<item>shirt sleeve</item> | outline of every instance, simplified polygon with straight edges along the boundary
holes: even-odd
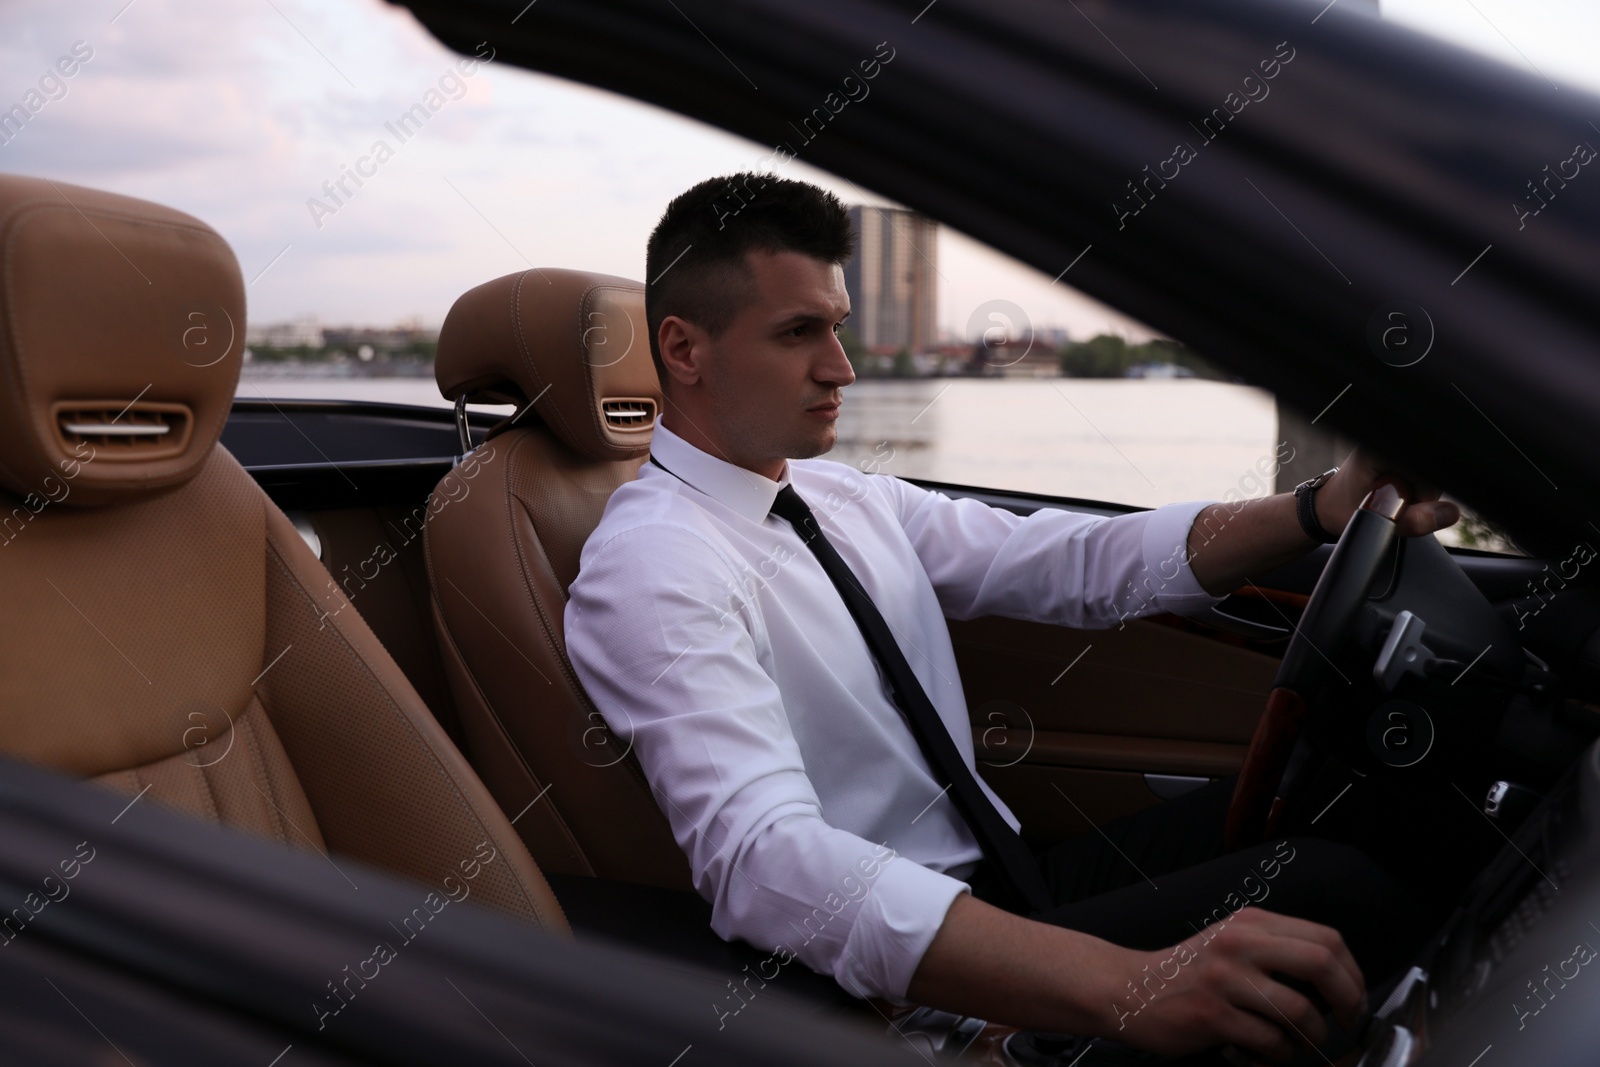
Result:
[[[1195,578],[1188,558],[1187,537],[1195,516],[1214,501],[1177,502],[1156,509],[1108,517],[1045,507],[1025,516],[969,498],[954,499],[895,477],[880,476],[897,499],[900,521],[931,580],[946,617],[961,619],[996,615],[1081,628],[1111,628],[1129,619],[1161,612],[1190,615],[1224,599],[1207,593]]]
[[[711,926],[724,939],[740,938],[774,954],[757,969],[765,980],[795,957],[859,997],[880,996],[902,1004],[913,973],[956,897],[967,884],[827,823],[764,659],[771,650],[736,568],[710,542],[683,528],[656,524],[624,531],[586,554],[564,613],[567,650],[579,679],[619,740],[635,753],[689,863],[695,888],[713,904]]]

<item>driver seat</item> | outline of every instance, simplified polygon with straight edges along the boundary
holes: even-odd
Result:
[[[570,933],[565,915],[514,829],[382,646],[285,516],[218,440],[232,405],[244,351],[245,289],[235,256],[216,231],[186,214],[143,201],[46,180],[0,177],[0,587],[0,752],[123,791],[135,803],[161,803],[289,845],[355,859],[434,887],[468,876],[477,900],[561,934]]]
[[[433,617],[468,756],[506,812],[519,813],[518,828],[541,867],[552,874],[585,876],[694,892],[689,867],[637,761],[617,740],[579,682],[566,653],[562,623],[568,588],[577,575],[581,551],[616,487],[635,478],[647,454],[662,396],[648,340],[641,283],[607,275],[547,268],[509,274],[474,288],[457,299],[441,329],[436,358],[436,380],[444,397],[457,402],[516,404],[517,415],[503,422],[440,484],[463,481],[451,504],[428,516],[424,536]]]

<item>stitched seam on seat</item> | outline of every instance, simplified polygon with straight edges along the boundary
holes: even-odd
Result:
[[[286,845],[290,844],[286,830],[287,814],[283,811],[281,800],[267,770],[262,752],[256,737],[255,728],[248,723],[249,710],[248,705],[246,711],[240,718],[239,723],[250,732],[250,746],[255,764],[270,804],[276,817],[279,840]]]
[[[366,675],[385,705],[402,724],[445,780],[452,786],[455,799],[467,816],[490,838],[495,837],[465,796],[460,783],[417,730],[416,726],[396,704],[367,662],[351,644],[337,624],[332,628],[342,648]],[[282,558],[278,546],[271,540],[270,531],[267,546],[270,557],[293,589],[298,589],[308,605],[316,607],[311,596]],[[513,881],[524,894],[525,901],[542,925],[551,926],[549,918],[531,890],[514,868],[508,865]]]
[[[457,658],[464,666],[468,682],[477,694],[483,706],[488,709],[490,718],[494,725],[506,739],[506,746],[536,788],[542,781],[529,764],[520,746],[512,744],[503,718],[484,692],[455,639],[446,626],[441,638],[456,654]],[[555,823],[575,853],[589,868],[592,876],[595,870],[593,861],[581,846],[570,824],[552,798],[549,804]],[[438,604],[440,617],[443,618],[442,604]]]
[[[567,653],[564,639],[557,642],[547,613],[539,606],[540,623],[545,629],[547,638],[565,675],[569,679],[571,689],[582,705],[598,716],[610,732],[610,727],[601,711],[594,703],[579,679]],[[621,762],[623,766],[647,796],[654,802],[654,792],[638,761],[631,747]],[[517,498],[527,511],[526,504]],[[521,549],[519,544],[518,551],[520,557]],[[531,594],[531,583],[528,587]],[[531,512],[529,518],[532,525]]]
[[[513,465],[513,449],[509,451],[503,475],[506,485],[507,515],[507,535],[516,553],[524,591],[530,605],[535,611],[547,642],[553,650],[557,664],[571,691],[583,705],[604,718],[587,694],[566,653],[564,640],[558,639],[550,616],[535,593],[529,570],[531,564],[516,533],[516,526],[511,501],[515,500],[534,529],[535,539],[539,537],[534,517],[524,500],[511,491],[510,475]],[[647,794],[653,797],[648,781],[631,750],[622,762],[628,771]],[[556,585],[560,585],[551,567],[548,574]],[[520,440],[518,444],[532,440],[531,433]]]
[[[584,393],[585,397],[594,397],[594,368],[587,358],[584,342],[587,330],[585,322],[586,316],[590,311],[593,294],[604,286],[598,284],[587,287],[578,301],[577,321],[578,355],[584,366],[583,376],[585,384]],[[603,447],[609,448],[610,444],[605,435],[599,404],[588,404],[588,415],[596,435]]]
[[[265,695],[258,690],[254,695],[256,700],[260,703],[265,716],[270,726],[272,719],[271,706]],[[279,829],[279,833],[285,844],[295,847],[288,841],[283,828],[280,821]],[[307,798],[307,803],[309,808],[309,798]],[[293,767],[292,761],[290,761],[292,769]],[[270,779],[268,785],[270,791]],[[276,797],[273,802],[276,803]],[[287,760],[287,752],[285,755]]]
[[[511,296],[511,314],[514,338],[523,362],[535,384],[544,386],[527,399],[531,405],[549,388],[543,379],[527,345],[520,310],[520,297],[529,271],[525,271],[517,277]],[[560,416],[559,406],[555,409],[558,419]],[[540,417],[545,417],[542,411]]]
[[[494,724],[507,739],[507,747],[532,781],[538,783],[540,778],[529,764],[520,747],[511,743],[503,717],[484,691],[470,663],[450,629],[438,586],[433,577],[436,571],[429,533],[429,524],[425,522],[423,541],[424,558],[429,582],[430,600],[442,625],[440,639],[447,643],[464,669],[468,682],[478,696],[483,707],[487,708]],[[593,872],[594,863],[577,838],[570,824],[552,798],[551,809],[557,825],[574,851]],[[517,443],[513,440],[512,447],[507,449],[508,458],[502,469],[502,498],[510,498],[508,481],[511,465],[510,457]]]
[[[202,766],[191,764],[189,765],[199,771],[200,780],[203,786],[205,795],[210,805],[214,821],[220,825],[224,822],[219,804],[217,802],[215,794],[209,779],[209,765]]]
[[[519,566],[529,601],[535,611],[545,638],[555,652],[559,668],[571,687],[581,693],[581,685],[564,652],[564,642],[558,639],[550,617],[534,590],[530,575],[530,562],[526,556],[520,539],[516,537],[515,524],[513,520],[510,524],[513,544],[518,556]],[[533,526],[534,517],[521,497],[507,497],[516,501]],[[552,567],[548,575],[559,586]],[[535,526],[535,539],[539,537]],[[544,548],[541,540],[539,547]]]
[[[538,618],[547,643],[555,652],[557,663],[570,688],[584,703],[588,703],[581,684],[564,653],[564,644],[557,640],[548,615],[535,595],[529,572],[529,565],[516,530],[514,506],[522,506],[525,515],[527,511],[521,499],[513,490],[512,477],[518,446],[529,446],[534,439],[531,429],[508,447],[506,461],[502,468],[502,498],[505,502],[506,535],[516,555],[524,596]],[[593,870],[594,864],[588,854],[580,846],[579,853]],[[571,834],[570,827],[563,818],[562,823]],[[539,779],[529,768],[530,778]],[[519,749],[518,759],[524,759]],[[529,514],[530,526],[533,518]],[[486,699],[485,704],[493,707]]]

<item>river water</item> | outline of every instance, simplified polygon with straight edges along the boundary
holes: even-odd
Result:
[[[1277,442],[1275,406],[1270,394],[1252,387],[1202,380],[1019,378],[1015,379],[862,379],[845,389],[838,444],[828,458],[858,465],[873,461],[886,473],[960,484],[1152,506],[1176,500],[1264,495],[1272,490],[1257,471],[1271,472]],[[240,398],[340,398],[447,406],[431,379],[264,379],[251,376],[240,383]]]

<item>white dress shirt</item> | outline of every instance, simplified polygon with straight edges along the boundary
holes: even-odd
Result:
[[[579,679],[613,731],[636,755],[689,861],[695,887],[713,906],[712,929],[831,975],[848,991],[901,1003],[916,967],[982,852],[976,839],[932,773],[863,636],[819,562],[786,521],[768,513],[778,490],[791,481],[888,623],[969,767],[975,766],[970,719],[945,619],[998,615],[1083,628],[1105,628],[1154,611],[1193,612],[1217,602],[1193,578],[1184,549],[1190,524],[1207,502],[1190,502],[1109,518],[1046,508],[1026,517],[827,460],[789,460],[782,481],[772,481],[694,447],[658,422],[651,443],[657,461],[614,492],[583,552],[564,615],[566,647]],[[1020,821],[979,776],[978,783],[1013,829]]]

